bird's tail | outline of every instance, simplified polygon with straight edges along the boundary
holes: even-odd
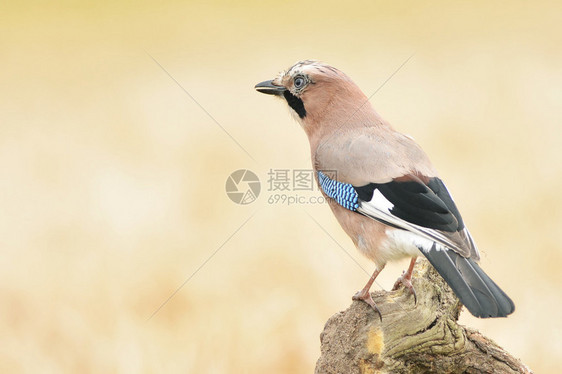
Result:
[[[505,317],[513,312],[515,307],[513,302],[499,287],[478,265],[474,260],[466,258],[450,250],[445,250],[437,249],[435,243],[429,251],[421,251],[438,272],[450,286],[460,300],[474,316],[482,318],[501,317]]]

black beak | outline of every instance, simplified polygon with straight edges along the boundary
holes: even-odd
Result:
[[[255,87],[255,89],[259,92],[266,94],[275,95],[283,95],[283,93],[286,89],[286,88],[282,86],[274,85],[272,80],[267,80],[269,81],[265,81],[258,83]]]

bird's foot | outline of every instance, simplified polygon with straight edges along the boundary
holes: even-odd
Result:
[[[352,297],[352,300],[358,300],[363,301],[369,305],[370,305],[373,310],[377,313],[378,313],[381,323],[382,321],[382,315],[379,309],[372,298],[371,294],[367,291],[367,292],[363,290],[358,292]]]
[[[412,284],[411,279],[411,278],[406,276],[405,272],[403,275],[398,278],[394,285],[391,291],[395,291],[399,289],[402,284],[414,297],[415,304],[417,304],[417,297],[416,292]]]

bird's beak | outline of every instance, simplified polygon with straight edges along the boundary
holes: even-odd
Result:
[[[273,80],[267,80],[269,81],[265,81],[258,83],[255,87],[255,89],[259,92],[272,95],[282,95],[283,93],[286,89],[284,86],[281,86],[273,84]]]

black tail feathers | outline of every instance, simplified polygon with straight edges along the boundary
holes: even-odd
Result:
[[[513,301],[504,293],[490,277],[485,274],[478,264],[471,259],[466,258],[450,250],[445,250],[437,249],[435,243],[429,251],[422,250],[422,252],[438,272],[450,286],[460,300],[474,316],[482,318],[505,317],[513,312],[515,308]]]

